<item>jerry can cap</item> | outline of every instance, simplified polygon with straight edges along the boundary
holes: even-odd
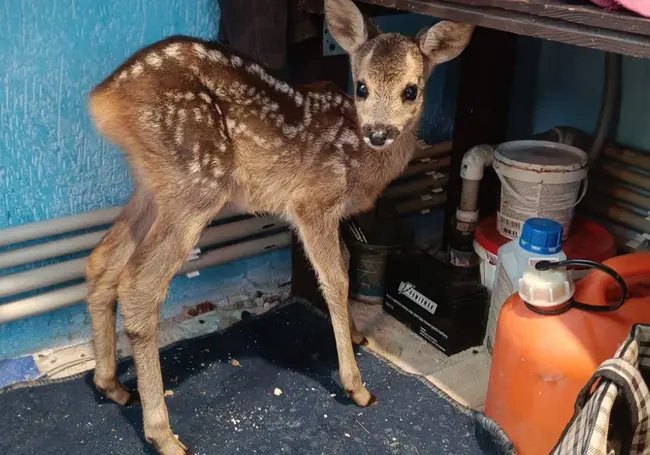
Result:
[[[522,278],[519,279],[519,295],[523,301],[533,306],[550,310],[564,305],[570,303],[575,291],[575,286],[565,267],[556,269],[546,270],[538,270],[533,266],[529,266],[524,270]]]
[[[519,245],[527,251],[540,254],[554,254],[560,252],[562,247],[563,226],[559,223],[553,220],[544,218],[529,218],[524,222],[519,241]]]

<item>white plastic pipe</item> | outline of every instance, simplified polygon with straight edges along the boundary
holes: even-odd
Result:
[[[84,277],[88,258],[84,257],[78,259],[70,260],[22,272],[0,277],[0,298],[18,294],[52,285],[59,284]],[[217,243],[231,241],[250,235],[287,226],[271,216],[262,218],[250,218],[243,220],[219,225],[205,230],[196,246],[200,248]]]
[[[491,166],[494,158],[494,151],[492,147],[484,144],[473,147],[464,154],[461,165],[460,175],[463,180],[472,180],[477,181],[483,178],[485,168]]]
[[[5,323],[48,312],[83,302],[86,298],[87,292],[87,283],[80,284],[45,293],[32,297],[0,305],[0,324]],[[203,256],[198,260],[187,263],[178,274],[179,275],[203,269],[212,266],[225,263],[266,252],[284,248],[291,245],[291,235],[288,231],[266,237],[247,241],[211,251]]]
[[[456,220],[469,223],[477,222],[479,214],[477,208],[478,193],[480,182],[484,175],[485,168],[491,166],[494,158],[494,151],[492,147],[488,145],[479,145],[472,148],[465,153],[462,160],[460,174],[462,181],[462,186],[460,204],[456,212]]]
[[[112,208],[99,210],[83,214],[70,216],[39,222],[32,223],[0,230],[0,247],[28,241],[67,233],[88,228],[110,224],[115,220],[122,210],[122,206],[117,206]],[[233,206],[226,206],[215,219],[221,219],[230,217],[239,213]]]
[[[182,267],[178,274],[185,274],[214,265],[233,261],[234,260],[286,247],[291,244],[291,232],[285,231],[274,235],[258,238],[216,249],[201,255],[199,259],[188,262]]]

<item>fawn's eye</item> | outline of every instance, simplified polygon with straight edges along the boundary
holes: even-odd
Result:
[[[360,81],[357,82],[356,90],[356,94],[357,98],[361,99],[365,99],[368,95],[368,91],[367,87],[364,82]]]
[[[409,101],[415,101],[417,97],[418,93],[418,89],[416,85],[411,84],[406,87],[403,93],[403,96],[404,100]]]

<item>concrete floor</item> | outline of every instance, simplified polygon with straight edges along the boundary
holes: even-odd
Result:
[[[353,302],[352,307],[353,316],[358,327],[368,338],[370,349],[405,371],[424,377],[459,403],[475,410],[483,410],[489,375],[489,356],[482,346],[467,350],[452,356],[447,356],[391,316],[385,313],[380,305],[370,305]]]
[[[462,405],[481,411],[484,405],[489,371],[489,357],[481,346],[450,357],[446,356],[392,317],[384,313],[380,305],[370,305],[352,302],[352,313],[359,329],[365,333],[369,342],[367,347],[406,372],[423,376]],[[159,333],[159,345],[162,347],[182,339],[199,336],[217,330],[222,330],[239,319],[243,310],[256,314],[261,314],[274,306],[286,295],[275,297],[272,302],[252,302],[246,307],[219,309],[191,318],[179,318],[162,322]],[[34,357],[41,373],[51,378],[61,378],[94,368],[93,350],[90,342],[79,345],[37,353]],[[130,356],[130,346],[122,332],[118,336],[118,356]]]

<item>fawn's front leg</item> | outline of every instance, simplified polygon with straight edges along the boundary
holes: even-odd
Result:
[[[349,318],[349,322],[352,342],[357,345],[367,345],[368,341],[364,334],[357,329],[353,316],[350,312]],[[349,250],[341,238],[340,240],[341,250],[345,270],[349,278],[349,273],[350,255]]]
[[[347,395],[360,406],[365,407],[376,401],[364,386],[353,350],[351,332],[352,328],[348,302],[348,275],[339,234],[337,218],[325,218],[320,213],[315,217],[297,215],[296,224],[306,252],[315,270],[329,309],[336,342],[341,380]]]

